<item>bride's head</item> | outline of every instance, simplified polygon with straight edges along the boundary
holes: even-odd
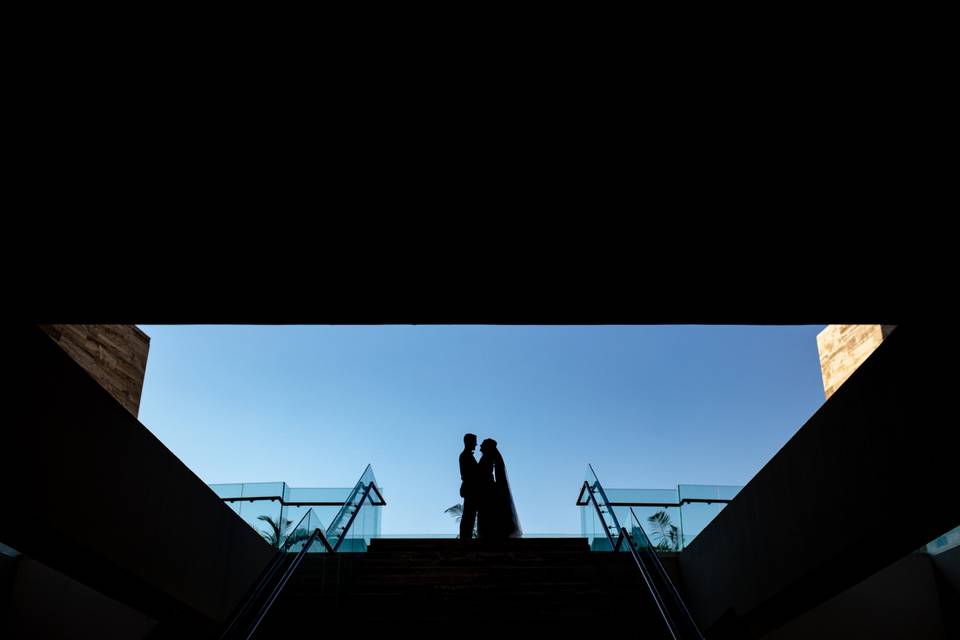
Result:
[[[487,438],[482,442],[480,447],[481,453],[492,453],[496,451],[497,443],[495,440]]]

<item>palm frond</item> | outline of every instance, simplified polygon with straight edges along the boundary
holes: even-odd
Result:
[[[445,510],[444,512],[451,514],[452,518],[453,516],[457,522],[461,521],[463,513],[463,504],[457,504]]]
[[[670,551],[679,550],[679,541],[678,528],[671,523],[669,514],[664,510],[660,510],[647,518],[648,523],[652,526],[651,537],[652,541],[657,549],[663,551]]]
[[[272,547],[279,548],[281,544],[282,537],[280,519],[275,521],[271,516],[265,515],[259,515],[256,520],[264,521],[269,525],[271,530],[268,532],[260,532],[260,534]],[[292,524],[292,520],[287,519],[283,521],[283,530],[286,530]]]

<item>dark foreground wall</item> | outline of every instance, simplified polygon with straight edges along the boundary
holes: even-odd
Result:
[[[944,625],[947,632],[947,637],[954,638],[960,638],[960,546],[930,556],[931,557],[940,595],[940,602]]]
[[[9,602],[10,610],[0,625],[0,635],[7,638],[37,638],[123,640],[142,638],[156,625],[156,621],[139,612],[25,556],[20,556],[16,561],[16,571]]]
[[[0,523],[0,541],[51,567],[162,622],[174,620],[191,628],[205,628],[223,620],[270,560],[274,551],[148,430],[36,326],[12,328],[13,359],[5,362],[14,375],[6,408],[15,419],[3,436],[8,463],[3,466],[4,513]]]
[[[947,638],[933,563],[927,554],[911,554],[772,632],[763,640],[805,640],[811,638],[822,640],[846,640],[852,638],[869,638],[873,640],[942,640]]]
[[[925,366],[920,354],[929,353],[937,341],[912,327],[899,326],[724,509],[681,555],[681,569],[694,614],[703,628],[741,637],[761,636],[881,570],[960,523],[960,504],[948,476],[956,455],[947,444],[957,422],[952,410],[955,375]]]
[[[933,562],[938,572],[946,584],[955,592],[960,593],[960,545],[944,552],[931,556]]]

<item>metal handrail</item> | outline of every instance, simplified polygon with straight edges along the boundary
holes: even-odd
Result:
[[[221,635],[219,640],[225,640],[239,621],[244,616],[279,569],[286,557],[286,550],[291,546],[292,536],[288,536],[281,548],[279,548],[273,560],[268,564],[255,584],[254,588],[250,590],[243,604],[236,614],[232,616],[230,623]],[[293,530],[295,532],[299,530],[302,523],[309,517],[312,510],[307,511]],[[329,549],[330,545],[323,539],[325,546]]]
[[[711,504],[715,503],[724,504],[730,504],[734,499],[720,498],[681,498],[677,502],[657,501],[650,502],[615,500],[607,500],[611,506],[630,507],[681,507],[686,504]],[[583,489],[577,500],[577,506],[586,506],[587,504],[583,498]]]
[[[630,508],[630,512],[640,532],[647,544],[647,548],[651,549],[652,553],[650,554],[654,559],[654,563],[663,580],[667,585],[675,601],[679,604],[683,611],[687,622],[696,634],[697,638],[703,638],[702,634],[679,592],[663,566],[658,554],[649,539],[634,511]]]
[[[238,612],[232,616],[230,621],[226,628],[219,637],[219,640],[226,640],[230,635],[234,628],[250,607],[276,572],[286,555],[284,551],[278,551],[273,559],[258,579],[254,587],[248,594]]]
[[[299,566],[314,541],[324,535],[317,527],[299,552],[294,560],[281,577],[268,598],[259,611],[253,621],[247,633],[243,637],[244,640],[249,640],[252,636],[286,585],[292,575]],[[329,544],[326,545],[329,550]]]
[[[596,488],[599,492],[613,520],[614,524],[618,531],[622,528],[615,514],[612,509],[612,505],[608,499],[604,490],[595,471],[590,464],[587,465],[596,482]],[[593,488],[588,484],[587,488],[592,494]]]
[[[585,506],[584,494],[593,502],[602,526],[604,526],[614,552],[619,551],[622,544],[626,540],[631,555],[641,572],[668,627],[672,636],[702,640],[703,636],[679,592],[667,573],[655,549],[632,508],[628,509],[635,524],[634,531],[639,530],[639,534],[633,534],[626,528],[621,526],[603,487],[592,465],[587,465],[593,482],[585,481],[577,501],[578,505]],[[597,500],[597,492],[614,524],[609,526]],[[620,533],[615,544],[609,531],[615,527]],[[666,598],[672,598],[673,607],[667,607]],[[662,588],[655,586],[654,577],[660,580]],[[646,560],[641,557],[641,549]],[[654,566],[648,568],[647,563]]]
[[[316,528],[290,565],[278,581],[273,590],[255,617],[247,633],[242,640],[249,640],[261,623],[277,599],[296,570],[300,565],[313,542],[319,539],[329,553],[337,553],[342,542],[345,538],[358,513],[368,498],[373,486],[372,482],[367,484],[363,495],[357,504],[356,510],[352,512],[350,519],[340,535],[335,545],[331,547],[327,538],[320,529]]]
[[[663,602],[649,575],[648,571],[640,559],[632,544],[627,544],[628,548],[632,558],[640,571],[645,583],[672,638],[678,640],[674,625],[667,612]],[[614,551],[618,550],[623,540],[629,538],[629,534],[625,528],[620,527],[617,541],[615,543],[601,511],[593,490],[589,482],[585,481],[584,485],[590,500],[593,504],[608,539]],[[597,485],[605,501],[605,496],[602,492],[602,485],[597,481]],[[613,519],[617,522],[616,516],[610,512]]]
[[[368,501],[373,506],[384,506],[386,503],[374,482],[363,483],[363,474],[351,493],[348,501],[337,515],[327,531],[327,534],[336,525],[344,509],[348,508],[353,499],[362,487],[364,492],[334,545],[330,545],[327,535],[319,528],[315,528],[303,547],[278,580],[270,594],[253,619],[246,633],[241,636],[245,640],[250,639],[265,617],[306,555],[309,549],[318,539],[329,553],[337,553],[364,503]],[[286,550],[290,545],[290,537],[283,548],[271,564],[269,570],[260,580],[240,611],[232,620],[226,631],[221,636],[221,640],[225,640],[239,621],[271,582],[286,556]],[[371,491],[377,495],[379,502],[375,502],[370,496]],[[301,519],[301,523],[311,514],[311,510]],[[299,524],[294,531],[299,529]]]

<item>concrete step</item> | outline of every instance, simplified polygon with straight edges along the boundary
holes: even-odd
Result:
[[[543,563],[604,565],[631,564],[633,559],[627,554],[599,554],[577,553],[571,554],[557,553],[555,554],[423,554],[412,555],[408,554],[372,555],[366,554],[351,561],[358,566],[381,566],[437,564],[492,564],[496,563],[525,564]],[[311,563],[304,562],[301,566],[311,566]]]
[[[593,554],[574,558],[489,557],[480,558],[468,557],[398,558],[370,558],[357,555],[347,559],[328,558],[304,562],[298,569],[295,578],[327,578],[333,580],[346,580],[350,578],[368,575],[432,575],[443,576],[460,573],[465,576],[507,574],[514,572],[532,572],[541,571],[552,576],[558,572],[569,571],[590,574],[601,572],[614,576],[639,574],[630,557],[624,554]]]
[[[373,539],[369,547],[369,552],[391,552],[415,550],[439,550],[447,552],[462,549],[471,549],[495,551],[526,551],[555,549],[562,550],[587,550],[589,546],[585,538],[521,538],[496,541],[486,541],[478,540],[466,542],[455,539]]]
[[[626,612],[630,614],[626,629],[641,632],[643,638],[659,638],[657,620],[648,596],[638,592],[613,594],[602,590],[547,594],[521,592],[479,595],[468,598],[439,595],[389,595],[361,594],[343,599],[336,606],[337,618],[361,622],[357,628],[369,629],[369,625],[382,623],[395,626],[394,630],[424,631],[423,622],[445,623],[441,628],[473,628],[506,621],[535,625],[532,629],[539,631],[544,628],[568,632],[557,637],[569,637],[570,629],[565,624],[588,625],[594,634],[600,629],[609,629],[610,616],[622,623]],[[290,601],[292,611],[329,609],[329,601],[313,606],[308,598],[298,602]],[[533,633],[534,637],[545,637],[540,633]]]
[[[334,599],[330,598],[319,599],[306,594],[290,594],[284,596],[282,607],[290,611],[312,611],[327,608],[336,601],[338,610],[353,608],[361,608],[365,610],[387,612],[398,610],[413,610],[442,608],[455,611],[495,607],[499,610],[523,611],[532,608],[560,611],[570,608],[582,608],[607,611],[629,611],[642,610],[649,605],[649,595],[637,590],[612,592],[601,589],[592,589],[581,586],[549,593],[534,589],[525,590],[519,587],[508,591],[499,590],[469,593],[455,592],[354,593]],[[282,603],[277,604],[279,611]]]
[[[399,587],[395,585],[368,585],[358,586],[342,594],[347,598],[376,595],[385,597],[398,598],[406,597],[431,599],[437,597],[465,600],[487,597],[502,599],[509,599],[519,595],[530,597],[554,598],[572,594],[610,594],[614,591],[604,586],[593,583],[579,582],[556,583],[547,587],[540,583],[521,583],[506,585],[499,584],[479,585],[418,585]],[[642,594],[647,593],[645,585],[623,585],[615,590],[619,593]],[[299,592],[293,591],[292,595],[308,596],[313,592]]]
[[[530,568],[505,566],[501,567],[479,568],[472,570],[457,567],[449,568],[433,568],[423,571],[394,571],[363,572],[354,576],[354,580],[359,583],[371,581],[409,583],[445,583],[453,581],[476,580],[480,579],[507,582],[525,579],[543,582],[575,578],[595,580],[599,578],[614,579],[618,580],[635,576],[641,578],[639,571],[607,571],[593,567],[542,567]]]
[[[272,612],[256,637],[286,639],[311,635],[343,634],[352,637],[376,637],[382,634],[421,637],[471,636],[480,631],[501,637],[511,637],[521,632],[534,638],[579,636],[591,637],[611,628],[611,614],[615,614],[616,627],[627,633],[633,632],[646,640],[658,640],[666,637],[650,610],[634,600],[605,597],[601,602],[595,597],[576,597],[569,599],[515,599],[508,601],[483,599],[471,602],[452,602],[441,600],[392,600],[381,602],[367,598],[340,604],[332,614],[328,603],[309,609],[311,603],[301,603],[275,617]],[[624,612],[629,612],[629,619],[623,618]]]
[[[411,571],[423,571],[431,568],[456,567],[468,568],[506,566],[532,567],[571,566],[590,566],[608,568],[632,566],[632,559],[626,554],[559,554],[546,556],[512,555],[495,554],[491,555],[452,555],[438,554],[427,556],[417,556],[397,555],[375,556],[367,554],[357,554],[349,558],[339,559],[332,557],[327,560],[307,558],[298,569],[298,573],[303,574],[330,572],[373,571],[400,569]]]
[[[568,633],[582,623],[596,632],[604,616],[629,614],[631,624],[644,631],[644,637],[659,638],[655,608],[640,574],[629,555],[590,552],[584,539],[516,539],[487,544],[463,544],[460,540],[414,539],[377,539],[365,554],[307,555],[262,628],[262,637],[284,637],[327,631],[330,624],[349,623],[344,630],[363,631],[366,636],[371,627],[391,632],[412,631],[420,637],[425,629],[450,630],[497,625],[505,621],[522,626],[530,624],[535,636]]]

